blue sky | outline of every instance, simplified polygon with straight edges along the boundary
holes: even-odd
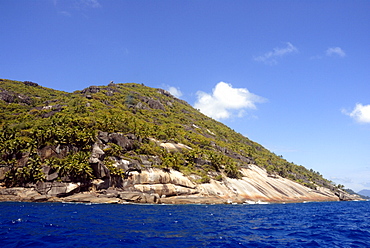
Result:
[[[202,111],[292,162],[320,172],[327,178],[355,190],[370,189],[370,34],[370,1],[226,1],[210,0],[186,1],[62,0],[0,0],[0,78],[36,82],[43,86],[69,92],[82,89],[92,85],[107,85],[110,81],[143,83],[147,86],[166,89]]]

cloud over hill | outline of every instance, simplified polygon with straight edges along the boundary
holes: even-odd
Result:
[[[355,120],[360,123],[370,123],[370,105],[362,105],[361,103],[357,103],[355,107],[352,112],[348,112],[345,110],[341,111],[345,114],[349,116]]]
[[[256,103],[261,103],[267,100],[266,99],[250,92],[245,88],[233,88],[232,85],[224,82],[219,82],[213,89],[211,94],[200,91],[197,92],[197,100],[193,107],[198,109],[203,113],[217,120],[229,118],[235,115],[241,118],[244,114],[246,109],[256,109]]]

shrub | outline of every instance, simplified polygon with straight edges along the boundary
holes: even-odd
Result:
[[[68,177],[71,181],[76,182],[87,182],[94,178],[92,169],[88,161],[90,157],[90,152],[80,151],[69,155],[63,159],[57,159],[53,158],[48,160],[47,164],[50,164],[52,168],[58,171],[60,179],[63,177]]]
[[[6,173],[4,181],[6,186],[8,187],[19,186],[24,186],[29,183],[34,183],[45,180],[45,175],[42,170],[41,161],[41,160],[38,155],[33,154],[28,160],[26,166],[20,168],[15,166],[15,162],[13,165],[11,169],[11,170]]]
[[[240,179],[242,175],[241,174],[238,169],[238,168],[234,161],[233,163],[229,163],[225,165],[224,171],[228,177],[232,178],[236,178]]]
[[[118,157],[120,156],[123,150],[124,149],[120,146],[116,144],[112,143],[108,143],[108,147],[104,149],[104,151],[107,156],[111,156]]]

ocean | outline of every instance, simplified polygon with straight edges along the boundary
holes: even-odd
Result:
[[[370,202],[311,202],[307,203],[239,205],[137,205],[131,204],[121,205],[99,204],[41,203],[6,202],[0,203],[0,247],[370,247]]]

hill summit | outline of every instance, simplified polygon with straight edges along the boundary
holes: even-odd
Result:
[[[0,180],[3,186],[0,196],[7,200],[55,201],[59,199],[71,201],[194,203],[255,202],[259,201],[280,202],[293,202],[309,200],[345,200],[352,199],[349,195],[316,172],[289,162],[219,122],[204,115],[184,101],[179,99],[162,89],[157,89],[134,83],[116,84],[112,82],[105,86],[91,86],[85,89],[71,93],[50,89],[28,81],[23,82],[0,79]]]

